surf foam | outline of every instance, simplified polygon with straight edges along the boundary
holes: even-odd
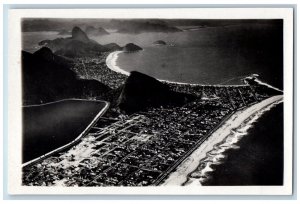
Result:
[[[169,175],[169,176],[162,185],[196,185],[201,186],[201,182],[209,179],[209,172],[214,170],[214,166],[226,161],[226,150],[234,148],[239,148],[236,144],[246,135],[248,130],[259,117],[264,113],[270,110],[270,109],[283,101],[283,96],[281,95],[279,96],[274,96],[251,106],[245,109],[236,112],[218,129],[203,143],[185,160],[181,163],[174,172]]]

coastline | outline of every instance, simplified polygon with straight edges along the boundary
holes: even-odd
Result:
[[[109,69],[115,72],[128,76],[130,75],[130,73],[120,68],[117,64],[118,55],[121,53],[123,53],[123,51],[114,51],[109,54],[106,59],[106,64]],[[156,79],[159,80],[159,81],[171,84],[197,86],[202,86],[221,87],[238,87],[247,86],[247,84],[235,85],[226,85],[214,84],[216,85],[201,84],[189,83],[183,82],[169,81],[171,80]],[[283,93],[283,90],[281,90],[266,83],[260,80],[256,79],[256,82],[261,85],[264,85],[272,89],[279,91]]]
[[[182,185],[194,185],[201,186],[200,180],[204,180],[208,172],[213,171],[210,167],[211,163],[212,164],[220,163],[223,158],[222,153],[228,149],[235,148],[234,144],[242,138],[247,133],[247,129],[251,127],[251,123],[256,120],[265,112],[269,110],[277,104],[283,102],[283,95],[278,95],[264,100],[245,109],[240,110],[235,113],[227,120],[215,131],[188,157],[177,167],[175,171],[171,173],[168,177],[162,184],[162,186],[175,185],[179,186]],[[206,160],[205,163],[204,168],[197,172],[199,165],[202,160]]]
[[[123,51],[116,51],[109,54],[106,59],[106,64],[109,69],[115,72],[128,76],[130,75],[130,73],[122,69],[118,66],[117,67],[116,61],[117,63],[118,55],[121,53],[123,53]],[[162,82],[173,84],[184,85],[199,86],[203,85],[208,86],[213,86],[217,87],[226,86],[237,86],[235,87],[246,86],[244,85],[216,85],[198,84],[190,83],[180,82],[170,81],[168,80],[156,79]]]
[[[129,76],[130,73],[126,71],[121,69],[121,68],[117,66],[116,62],[118,58],[118,55],[121,53],[123,53],[123,51],[116,51],[111,53],[107,56],[106,60],[106,64],[108,68],[115,72],[126,75],[127,76]]]

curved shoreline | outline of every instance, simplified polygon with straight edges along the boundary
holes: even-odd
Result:
[[[116,61],[117,63],[118,55],[121,53],[123,53],[123,51],[116,51],[109,54],[106,59],[106,64],[109,69],[117,73],[119,73],[128,76],[130,75],[130,72],[128,72],[122,69],[118,66],[117,67]],[[166,80],[160,79],[156,79],[162,82],[164,82],[172,84],[186,85],[197,86],[201,85],[218,87],[225,86],[232,86],[237,87],[244,86],[246,85],[215,85],[199,84],[183,82],[178,82]]]
[[[278,95],[264,100],[245,109],[240,110],[236,112],[227,120],[215,131],[188,157],[177,167],[175,171],[171,173],[168,177],[162,184],[162,186],[173,185],[197,185],[201,186],[199,181],[204,177],[206,173],[212,170],[209,165],[212,163],[207,162],[203,172],[198,178],[191,178],[190,175],[196,171],[201,161],[210,156],[209,152],[213,151],[219,145],[224,147],[227,138],[232,135],[232,131],[234,131],[240,128],[244,122],[247,125],[250,121],[246,121],[254,117],[259,118],[260,115],[256,116],[257,113],[261,111],[263,113],[271,109],[275,105],[279,103],[283,102],[283,95]],[[222,152],[218,153],[220,154],[211,155],[211,160],[215,160],[217,162],[222,159]],[[233,148],[233,144],[231,144],[231,148]],[[233,139],[238,139],[236,138],[230,138]]]
[[[119,54],[124,52],[122,51],[114,51],[107,56],[106,60],[106,64],[109,69],[117,73],[119,73],[128,76],[130,75],[130,72],[128,72],[122,69],[116,64],[118,57]],[[199,86],[203,86],[222,87],[238,87],[247,86],[247,84],[233,85],[223,85],[217,84],[213,85],[203,84],[199,84],[183,82],[169,81],[170,80],[156,79],[162,82],[164,82],[172,84],[184,85]],[[262,81],[257,79],[256,82],[262,85],[264,85],[270,88],[278,91],[283,92],[283,91]]]
[[[127,76],[129,76],[130,73],[126,71],[121,69],[121,68],[116,65],[116,62],[118,58],[118,55],[121,53],[123,53],[123,51],[116,51],[111,53],[107,56],[106,60],[106,64],[109,69],[115,72],[126,75]]]

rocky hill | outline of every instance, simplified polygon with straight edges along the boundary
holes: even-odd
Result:
[[[124,85],[120,95],[118,99],[118,106],[122,112],[123,111],[129,114],[152,107],[156,107],[168,105],[176,105],[183,104],[189,100],[195,98],[191,95],[171,91],[167,85],[162,83],[154,78],[136,71],[132,71],[127,79]]]
[[[85,32],[80,29],[80,28],[76,26],[76,28],[75,26],[72,30],[72,40],[76,40],[87,43],[91,41],[90,40]]]
[[[130,44],[126,44],[123,48],[123,51],[126,52],[134,52],[142,50],[142,48],[132,43],[128,43]]]
[[[52,40],[44,40],[39,43],[40,46],[44,46],[50,48],[56,54],[61,55],[72,58],[77,57],[91,56],[95,56],[99,55],[99,53],[103,52],[114,51],[117,49],[122,49],[116,44],[115,43],[113,47],[112,44],[104,45],[102,45],[93,40],[89,39],[86,33],[79,28],[80,27],[75,26],[72,30],[72,36],[68,38],[59,38]]]
[[[167,43],[166,42],[162,40],[159,40],[152,43],[155,45],[167,45]]]
[[[78,79],[75,73],[69,69],[70,65],[70,61],[62,57],[53,54],[49,48],[41,48],[41,49],[32,54],[28,52],[22,51],[22,78],[23,100],[23,104],[37,104],[68,98],[85,98],[91,96],[98,96],[105,93],[111,89],[109,87],[95,80],[84,80]]]

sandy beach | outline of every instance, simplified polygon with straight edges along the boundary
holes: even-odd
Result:
[[[251,124],[261,116],[264,112],[268,111],[277,104],[283,102],[283,95],[274,96],[251,106],[247,108],[240,110],[235,113],[221,126],[203,143],[188,157],[178,166],[174,172],[169,175],[169,176],[162,185],[164,186],[171,185],[201,185],[200,181],[206,177],[207,172],[212,171],[210,167],[211,164],[215,164],[222,161],[223,156],[222,153],[227,149],[232,148],[236,148],[234,144],[238,142],[241,138],[247,134],[247,130],[251,127]],[[204,167],[199,171],[195,171],[199,165],[200,161],[205,163]],[[190,176],[192,173],[192,177]]]
[[[116,63],[117,59],[119,54],[123,52],[124,51],[116,51],[111,53],[107,56],[106,61],[107,67],[113,71],[114,71],[118,73],[125,74],[123,75],[129,76],[129,72],[127,72],[118,67]]]

